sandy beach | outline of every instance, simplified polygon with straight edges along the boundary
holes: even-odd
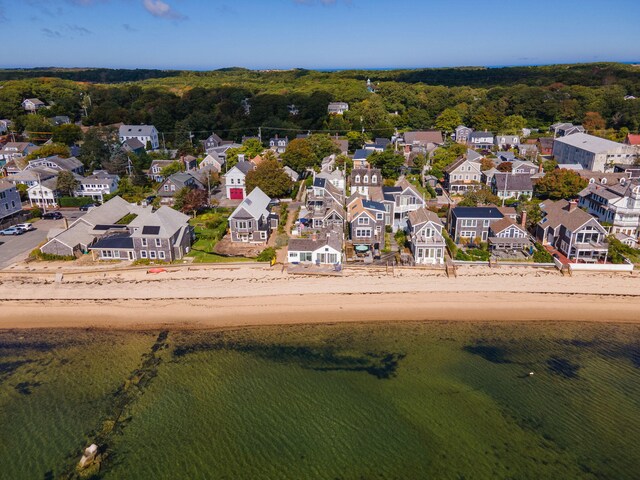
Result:
[[[640,276],[618,274],[581,274],[563,278],[556,270],[512,268],[461,267],[457,278],[448,278],[439,270],[396,270],[393,274],[377,270],[353,269],[338,277],[292,276],[278,268],[232,266],[171,271],[157,275],[147,274],[145,270],[113,272],[66,273],[62,282],[56,282],[52,275],[38,272],[6,274],[0,278],[0,328],[172,328],[207,328],[272,324],[419,320],[558,321],[640,322]]]

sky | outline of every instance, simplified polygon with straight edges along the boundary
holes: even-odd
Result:
[[[637,0],[421,0],[0,0],[0,25],[4,46],[0,48],[0,67],[97,67],[182,69],[205,70],[235,66],[256,69],[275,69],[302,68],[317,69],[529,65],[607,61],[640,62],[640,28],[637,23]]]

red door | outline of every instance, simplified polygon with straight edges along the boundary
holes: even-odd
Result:
[[[231,188],[230,191],[230,199],[238,200],[242,200],[243,198],[243,190],[240,188]]]

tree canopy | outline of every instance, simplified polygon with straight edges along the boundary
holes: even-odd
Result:
[[[272,160],[265,160],[261,163],[253,170],[247,173],[246,178],[246,188],[248,193],[258,186],[266,195],[272,198],[278,198],[282,197],[292,190],[293,182],[279,161],[271,159]]]
[[[392,150],[386,150],[382,152],[373,152],[366,160],[373,166],[380,169],[383,177],[386,179],[396,179],[400,176],[401,169],[405,164],[405,157],[401,154],[397,153]]]
[[[62,193],[67,196],[72,196],[79,184],[79,182],[71,171],[63,170],[58,173],[56,184],[56,189]]]
[[[588,185],[588,181],[572,170],[564,169],[556,169],[545,173],[535,186],[536,195],[554,200],[575,198],[579,192]]]

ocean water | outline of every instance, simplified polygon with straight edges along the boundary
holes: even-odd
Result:
[[[78,478],[133,479],[227,478],[232,479],[387,479],[420,478],[467,479],[539,479],[543,478],[636,479],[640,468],[640,326],[549,322],[515,323],[415,322],[388,324],[348,324],[264,327],[224,330],[168,332],[114,332],[83,330],[0,332],[0,479]],[[83,448],[94,442],[100,446],[99,462],[83,472],[76,467]]]

